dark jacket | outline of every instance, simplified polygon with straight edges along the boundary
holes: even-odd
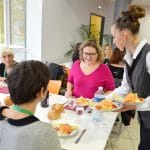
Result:
[[[2,63],[0,65],[0,77],[4,77],[5,76],[4,73],[5,69],[5,65],[6,64]],[[6,76],[7,76],[7,75],[6,74]]]
[[[132,87],[133,92],[137,93],[139,97],[145,98],[149,96],[150,96],[150,75],[147,70],[146,65],[146,56],[149,51],[150,53],[150,45],[146,44],[141,51],[137,57],[134,61],[131,67],[127,64],[127,80],[128,84]],[[143,111],[139,112],[140,119],[142,123],[143,123],[146,128],[150,129],[150,111]]]

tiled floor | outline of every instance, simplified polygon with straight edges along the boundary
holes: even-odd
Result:
[[[139,125],[137,119],[137,115],[131,122],[130,126],[124,126],[123,123],[120,129],[120,122],[116,124],[113,128],[112,132],[110,136],[107,144],[105,150],[138,150],[139,136]]]

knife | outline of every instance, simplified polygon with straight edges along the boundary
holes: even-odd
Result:
[[[69,104],[69,101],[65,101],[67,102],[62,103],[63,106],[67,104],[68,102]]]
[[[75,144],[77,144],[80,140],[83,135],[86,131],[86,129],[85,129],[83,130],[82,130],[81,134],[79,136],[75,141]]]

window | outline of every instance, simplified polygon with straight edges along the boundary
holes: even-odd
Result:
[[[4,43],[4,37],[5,39],[4,34],[4,7],[3,3],[4,5],[3,0],[0,0],[0,44]]]
[[[25,0],[11,0],[10,5],[10,44],[13,45],[21,46],[25,46]]]
[[[0,0],[0,24],[1,22],[0,31],[0,44],[2,44],[10,47],[17,48],[24,48],[26,43],[25,44],[26,38],[26,29],[25,31],[26,25],[25,27],[26,21],[25,22],[26,12],[26,0]]]

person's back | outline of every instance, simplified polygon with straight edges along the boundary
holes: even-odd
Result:
[[[4,121],[0,121],[0,131],[1,135],[0,142],[0,149],[3,150],[58,150],[60,149],[60,145],[58,142],[58,138],[54,130],[50,124],[44,123],[38,120],[37,118],[33,117],[30,117],[26,118],[18,120],[9,119],[8,121],[2,120]]]
[[[58,136],[50,124],[44,123],[38,120],[34,115],[36,108],[37,104],[41,102],[45,98],[47,94],[47,88],[49,80],[50,75],[47,66],[41,62],[37,61],[24,61],[14,67],[14,69],[9,73],[7,77],[8,87],[10,94],[11,99],[14,105],[11,107],[4,106],[0,108],[0,150],[60,150],[61,148]]]

